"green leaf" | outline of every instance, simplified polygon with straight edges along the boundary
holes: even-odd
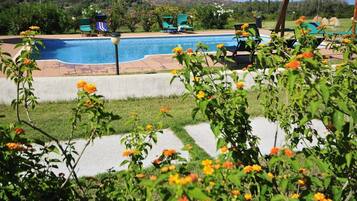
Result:
[[[274,195],[271,200],[272,201],[285,201],[286,199],[287,198],[283,195]]]
[[[326,105],[328,101],[330,96],[330,92],[329,89],[324,82],[320,84],[320,90],[323,100],[325,103]]]
[[[347,165],[347,167],[351,167],[350,166],[353,154],[352,153],[351,151],[349,154],[348,152],[345,156]]]
[[[335,111],[333,115],[333,123],[337,130],[342,130],[343,127],[345,122],[344,121],[344,115],[343,113],[339,111]]]
[[[243,177],[245,175],[244,172],[241,171],[236,174],[229,175],[228,177],[227,177],[229,181],[230,181],[236,185],[236,187],[241,187],[241,177]]]
[[[188,191],[188,195],[191,199],[198,200],[210,200],[210,199],[205,193],[204,194],[202,190],[196,187],[193,189]]]
[[[289,181],[286,179],[284,179],[280,182],[279,187],[281,192],[285,193],[286,189],[287,189],[288,183]]]

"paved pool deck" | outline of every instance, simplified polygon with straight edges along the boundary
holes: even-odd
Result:
[[[47,77],[70,76],[79,76],[102,75],[114,75],[116,71],[115,64],[95,64],[89,65],[79,64],[69,64],[63,63],[57,60],[37,60],[38,65],[41,70],[33,73],[34,77]],[[121,63],[120,66],[120,74],[149,73],[166,72],[175,69],[180,69],[183,67],[169,54],[164,55],[156,55],[146,56],[144,59],[136,61]],[[167,37],[188,36],[211,35],[234,34],[234,30],[212,30],[210,31],[198,31],[191,33],[182,33],[174,34],[158,32],[132,33],[123,33],[121,38],[146,37]],[[14,46],[21,40],[21,36],[0,36],[0,40],[2,43],[1,47],[4,51],[9,52],[12,56],[16,56],[20,50]],[[79,38],[86,39],[96,39],[102,37],[107,37],[102,35],[96,36],[86,36],[79,34],[63,34],[59,35],[38,35],[37,38],[44,39],[75,39]],[[321,49],[322,53],[331,57],[338,56],[338,54],[326,49]],[[270,35],[270,31],[265,29],[260,29],[260,33],[263,35]],[[247,54],[247,52],[243,52],[240,54]],[[0,72],[0,77],[2,76]]]

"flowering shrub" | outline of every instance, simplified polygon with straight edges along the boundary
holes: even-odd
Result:
[[[228,23],[228,19],[233,12],[233,10],[229,9],[225,9],[223,4],[213,3],[214,4],[210,4],[202,6],[198,6],[194,9],[196,9],[197,17],[200,21],[201,25],[202,26],[207,29],[208,28],[214,28],[223,29],[226,24]]]

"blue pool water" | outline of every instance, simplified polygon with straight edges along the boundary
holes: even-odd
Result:
[[[216,51],[216,45],[222,43],[227,46],[236,45],[236,39],[233,39],[234,35],[215,35],[213,36],[195,36],[173,37],[161,37],[139,38],[127,38],[121,39],[119,46],[119,62],[127,62],[142,59],[147,55],[164,54],[171,54],[174,47],[181,45],[184,49],[191,48],[195,49],[197,43],[201,42],[209,46],[209,51]],[[41,50],[40,60],[57,59],[63,62],[75,64],[96,64],[115,63],[114,47],[109,38],[103,39],[83,39],[45,40],[44,41],[45,48]],[[269,40],[267,37],[262,37],[263,43]]]

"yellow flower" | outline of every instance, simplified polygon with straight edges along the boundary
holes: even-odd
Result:
[[[303,186],[305,185],[305,181],[301,179],[300,179],[297,181],[298,185]]]
[[[290,196],[290,197],[294,199],[297,199],[301,196],[297,193],[295,193]]]
[[[257,165],[253,165],[252,168],[253,171],[260,172],[262,170],[261,166]]]
[[[317,201],[323,201],[325,199],[325,195],[319,192],[317,193],[315,193],[314,196],[314,200]]]
[[[200,90],[196,96],[198,99],[201,99],[205,97],[205,92],[201,91]]]
[[[252,170],[253,172],[253,170],[252,166],[248,165],[249,166],[245,166],[243,169],[243,172],[246,173],[250,173]]]
[[[86,84],[83,89],[85,89],[83,90],[90,94],[96,92],[97,90],[95,85],[93,84]]]
[[[249,27],[249,24],[248,23],[244,23],[241,27],[242,30],[244,30]]]
[[[85,86],[86,84],[87,86],[87,82],[83,80],[79,80],[76,85],[77,85],[78,90],[79,89],[83,89]]]
[[[166,113],[170,112],[171,108],[165,106],[161,106],[163,107],[160,107],[160,113]]]
[[[204,166],[208,166],[212,165],[212,160],[206,159],[207,160],[204,160],[200,163]]]
[[[237,90],[238,89],[243,89],[244,87],[244,82],[240,82],[242,81],[236,83]]]
[[[227,153],[228,152],[228,148],[225,146],[224,146],[220,148],[220,152],[223,154]]]
[[[274,177],[274,175],[270,172],[268,173],[267,174],[267,175],[269,179],[273,179]]]
[[[168,168],[170,171],[176,169],[176,166],[175,165],[171,165],[169,166],[168,167]]]
[[[41,28],[38,26],[30,26],[29,29],[34,30],[39,30]]]
[[[347,44],[349,44],[353,42],[349,39],[346,38],[342,40],[342,43]]]
[[[250,33],[248,32],[244,32],[246,31],[242,32],[241,36],[246,37],[250,36]]]
[[[200,79],[200,77],[193,77],[193,81],[198,82]]]
[[[166,166],[164,167],[163,167],[159,170],[162,172],[166,172],[170,169]]]
[[[183,54],[183,49],[180,47],[176,47],[173,49],[173,53],[177,54],[175,55],[179,55]]]
[[[139,152],[136,150],[128,149],[124,151],[122,155],[125,157],[126,157],[137,154]]]
[[[168,180],[169,182],[169,184],[179,184],[179,175],[177,174],[173,175],[170,175]]]
[[[153,175],[148,178],[151,178],[149,179],[153,181],[157,180],[157,176]]]
[[[145,177],[145,174],[141,173],[140,173],[135,176],[135,177],[140,179]]]
[[[240,191],[236,189],[235,189],[231,191],[231,194],[234,196],[239,196],[240,195]]]
[[[145,128],[147,131],[152,131],[153,129],[153,125],[151,124],[147,124]]]
[[[210,166],[204,166],[203,171],[204,174],[207,175],[212,175],[214,173],[214,169]]]
[[[217,46],[217,49],[222,49],[224,46],[224,44],[217,44],[216,48]]]
[[[252,200],[252,195],[250,194],[245,194],[244,196],[245,200]]]
[[[174,69],[172,71],[171,69],[171,74],[176,75],[177,75],[177,71],[178,70]]]

